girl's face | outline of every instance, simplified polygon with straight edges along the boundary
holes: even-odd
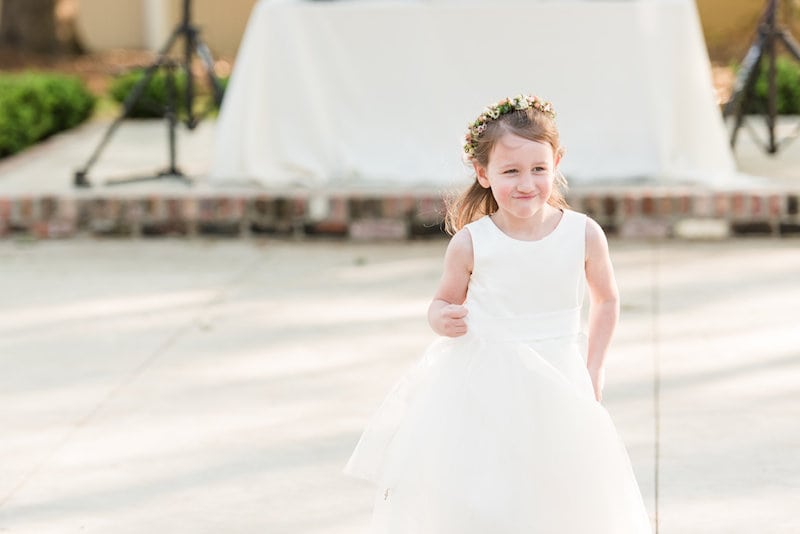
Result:
[[[495,144],[490,154],[486,169],[475,163],[475,169],[479,183],[485,188],[490,187],[501,212],[513,218],[524,219],[536,214],[546,203],[552,191],[555,171],[561,157],[554,160],[553,150],[550,144],[526,139],[507,132]]]

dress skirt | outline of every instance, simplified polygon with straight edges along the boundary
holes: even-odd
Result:
[[[626,450],[605,407],[595,399],[584,356],[586,337],[582,334],[525,342],[516,340],[500,341],[471,334],[455,338],[437,338],[391,389],[368,423],[344,469],[345,474],[371,481],[376,487],[370,534],[644,534],[653,532]]]

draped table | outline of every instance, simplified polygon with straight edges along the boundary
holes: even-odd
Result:
[[[235,64],[217,126],[210,183],[222,185],[248,181],[275,188],[386,186],[418,187],[467,185],[469,174],[460,154],[466,127],[489,103],[520,93],[533,93],[553,102],[566,154],[561,167],[572,184],[655,181],[664,182],[723,183],[735,174],[735,165],[712,85],[709,63],[694,2],[687,0],[637,1],[483,2],[274,2],[263,0],[254,7]]]

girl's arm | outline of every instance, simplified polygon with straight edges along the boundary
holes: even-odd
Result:
[[[428,320],[431,327],[436,333],[443,336],[454,337],[464,335],[467,329],[464,317],[467,313],[467,309],[463,305],[466,297],[469,280],[472,269],[473,255],[472,242],[468,230],[462,228],[452,237],[445,253],[443,274],[438,288],[428,309]]]
[[[619,295],[608,248],[608,243],[602,228],[592,218],[587,218],[585,270],[590,299],[587,365],[597,400],[602,400],[602,391],[604,383],[604,366],[607,349],[619,318]]]

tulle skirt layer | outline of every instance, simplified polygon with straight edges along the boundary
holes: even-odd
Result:
[[[369,422],[343,472],[375,483],[376,491],[370,533],[379,534],[641,534],[653,531],[625,448],[606,409],[595,400],[584,357],[585,337],[581,335],[527,343],[491,341],[468,334],[458,338],[440,338],[431,344],[420,359],[397,381]]]

